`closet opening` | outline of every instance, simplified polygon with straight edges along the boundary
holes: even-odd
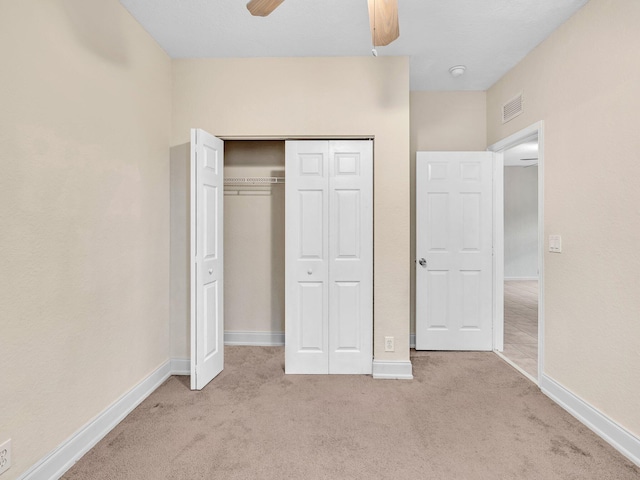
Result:
[[[285,231],[285,140],[226,140],[224,146],[224,320],[224,337],[226,345],[260,345],[283,346],[285,342]]]

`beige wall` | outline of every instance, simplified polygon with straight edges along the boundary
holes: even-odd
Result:
[[[0,159],[2,163],[0,179],[0,379],[0,442],[12,437],[13,465],[1,478],[7,480],[18,477],[169,358],[168,317],[169,140],[170,128],[170,60],[115,0],[76,0],[44,1],[1,1],[0,26]]]
[[[488,141],[493,143],[539,120],[544,120],[544,233],[562,235],[563,254],[545,254],[545,342],[544,373],[552,378],[636,435],[640,435],[640,293],[640,209],[640,153],[640,60],[640,3],[636,0],[592,0],[488,91]],[[503,126],[499,121],[501,105],[519,92],[524,92],[524,114]]]
[[[190,207],[189,203],[190,191],[190,143],[184,143],[170,148],[170,330],[171,358],[184,359],[189,357],[190,341],[190,272],[189,268],[190,260]]]
[[[415,165],[416,151],[482,151],[486,149],[486,92],[439,92],[413,91],[410,95],[410,118],[411,138],[410,142],[411,202],[411,226],[410,237],[411,247],[410,260],[411,282],[411,333],[415,332],[415,220]]]
[[[213,59],[175,60],[173,64],[173,112],[172,145],[179,145],[188,141],[190,128],[199,127],[221,137],[238,136],[375,136],[374,265],[375,269],[374,286],[374,350],[376,359],[409,360],[409,316],[409,59],[402,57],[325,58]],[[384,353],[383,336],[396,336],[396,353]],[[185,330],[188,326],[172,324],[172,328]]]
[[[224,234],[225,238],[224,265],[224,289],[225,331],[234,332],[262,332],[279,333],[284,332],[285,272],[285,204],[284,183],[270,186],[248,187],[227,187],[224,202]],[[285,159],[285,141],[227,141],[225,145],[225,177],[254,177],[273,176],[284,177]],[[229,195],[236,188],[240,195]]]

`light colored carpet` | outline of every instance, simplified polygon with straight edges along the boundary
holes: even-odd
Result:
[[[640,470],[545,396],[535,386],[492,353],[417,352],[413,354],[414,381],[373,380],[370,376],[284,376],[284,349],[276,347],[227,347],[225,371],[201,392],[190,392],[187,377],[171,377],[63,477],[67,479],[402,479],[639,479]]]

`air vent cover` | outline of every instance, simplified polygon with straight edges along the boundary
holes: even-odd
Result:
[[[502,110],[502,123],[505,123],[509,121],[523,113],[523,102],[522,93],[521,93],[503,105]]]

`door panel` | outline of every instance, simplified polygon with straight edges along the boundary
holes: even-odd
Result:
[[[426,327],[430,330],[447,329],[449,326],[449,300],[450,294],[449,292],[450,280],[448,271],[438,271],[433,269],[426,272],[427,278],[426,287],[430,293],[430,300],[427,304],[427,311],[425,317]]]
[[[299,218],[297,223],[300,225],[299,239],[300,253],[300,258],[311,259],[324,260],[324,239],[325,233],[324,216],[326,191],[321,190],[299,190]]]
[[[449,224],[448,220],[449,208],[449,193],[427,193],[427,206],[428,222],[432,227],[427,232],[427,243],[426,247],[429,252],[438,251],[446,251],[449,243]]]
[[[492,350],[492,221],[492,170],[493,154],[489,152],[418,152],[416,166],[416,257],[426,259],[426,266],[416,265],[416,348],[423,350]]]
[[[217,313],[218,311],[218,301],[219,295],[218,293],[219,281],[214,281],[204,286],[204,317],[207,319],[212,319],[212,322],[204,322],[205,339],[204,346],[204,361],[206,361],[218,352],[218,319]]]
[[[482,292],[481,288],[482,278],[482,271],[460,271],[461,287],[461,297],[462,301],[461,308],[461,330],[468,330],[479,329],[481,325],[481,312]]]
[[[336,213],[338,217],[336,221],[336,225],[337,231],[333,233],[337,236],[337,247],[336,256],[343,259],[350,258],[355,259],[359,258],[360,246],[360,224],[359,220],[360,204],[360,192],[357,190],[340,190],[335,192],[336,206]]]
[[[334,290],[337,316],[336,323],[338,330],[337,339],[335,349],[341,351],[360,351],[361,347],[361,334],[360,329],[361,325],[360,312],[360,282],[336,282]]]
[[[224,361],[223,314],[223,153],[224,146],[222,141],[202,130],[194,129],[191,132],[191,233],[191,388],[200,390],[222,370]]]
[[[299,292],[299,330],[300,334],[299,343],[299,351],[309,352],[310,351],[322,353],[326,350],[324,343],[325,337],[323,330],[323,318],[325,294],[326,287],[323,282],[298,282]]]

